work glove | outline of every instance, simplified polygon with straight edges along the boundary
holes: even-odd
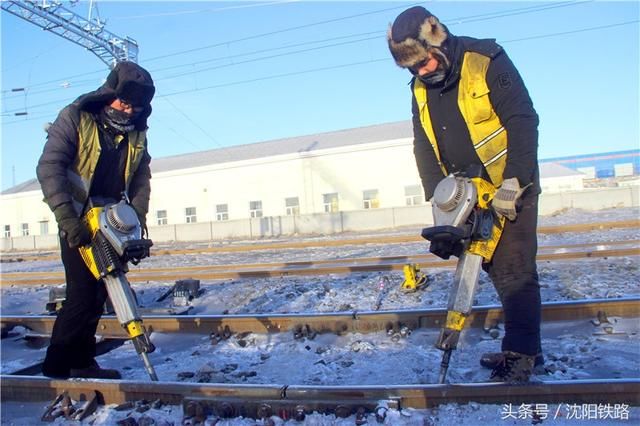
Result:
[[[54,214],[60,230],[60,234],[67,242],[70,248],[76,248],[91,243],[91,235],[87,227],[77,215],[71,203],[65,203],[54,209]]]
[[[515,177],[504,180],[501,186],[496,193],[492,202],[492,206],[497,214],[505,217],[511,221],[515,220],[517,216],[516,205],[523,193],[531,184],[525,186],[521,189],[518,178]]]

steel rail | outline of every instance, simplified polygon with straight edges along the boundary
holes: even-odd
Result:
[[[276,333],[280,332],[309,333],[365,333],[394,330],[398,330],[404,326],[414,330],[420,328],[439,328],[445,322],[447,310],[444,308],[389,311],[367,311],[291,314],[221,315],[146,315],[142,312],[145,325],[150,331],[168,333],[193,333],[228,336],[234,333]],[[542,321],[558,321],[594,319],[603,314],[608,317],[640,317],[640,296],[616,299],[599,299],[564,302],[548,302],[542,304]],[[50,336],[56,316],[45,315],[0,316],[0,325],[7,330],[17,326],[22,326],[37,334]],[[483,327],[488,330],[502,321],[502,307],[495,305],[474,307],[466,322],[468,327]],[[127,334],[123,329],[115,316],[103,316],[99,323],[97,333],[106,338],[127,338]]]
[[[171,281],[178,279],[190,278],[204,280],[213,280],[278,277],[360,273],[365,272],[380,272],[401,271],[406,263],[410,263],[404,256],[398,261],[396,256],[389,259],[379,258],[375,263],[356,263],[345,265],[335,265],[315,267],[313,262],[293,262],[284,267],[277,267],[262,269],[245,269],[236,265],[228,265],[229,269],[237,270],[219,270],[219,266],[198,270],[183,270],[177,267],[165,272],[157,272],[151,269],[132,270],[127,274],[127,278],[130,282]],[[579,251],[580,252],[538,253],[537,261],[554,260],[562,260],[588,258],[602,258],[640,255],[640,248],[635,247],[619,249]],[[58,285],[64,283],[64,275],[60,273],[51,273],[46,277],[32,278],[21,273],[2,274],[1,287],[9,285]],[[432,255],[424,255],[432,261],[419,262],[421,268],[432,268],[455,267],[457,259],[442,260]]]
[[[318,247],[351,245],[374,244],[390,244],[399,243],[426,242],[418,233],[416,234],[410,234],[348,239],[330,240],[289,242],[276,242],[264,244],[253,244],[238,246],[210,247],[178,250],[172,250],[160,251],[156,254],[181,254],[192,253],[215,252],[265,250],[289,248],[297,248]],[[538,227],[537,232],[540,234],[553,234],[569,232],[586,232],[596,230],[601,230],[619,228],[627,228],[640,227],[640,220],[628,220],[624,221],[617,221],[588,224],[580,224]]]
[[[444,403],[466,403],[473,402],[489,404],[553,403],[624,404],[631,406],[640,406],[640,379],[621,379],[554,381],[515,385],[499,383],[434,384],[420,385],[358,386],[312,386],[279,384],[247,385],[173,382],[152,382],[93,380],[55,380],[42,377],[1,375],[1,401],[49,401],[66,390],[73,399],[79,400],[95,391],[103,404],[121,404],[126,402],[143,400],[152,401],[159,399],[164,403],[173,405],[197,403],[206,411],[222,417],[238,417],[262,418],[275,414],[292,418],[295,410],[301,407],[306,414],[315,411],[335,414],[345,418],[360,409],[372,412],[382,400],[402,409],[409,408],[422,409],[434,407]]]
[[[183,271],[191,271],[238,270],[242,269],[304,267],[312,267],[322,265],[357,264],[366,263],[376,263],[376,264],[397,262],[416,263],[423,261],[436,261],[437,257],[431,254],[418,254],[414,255],[379,256],[375,257],[353,257],[331,259],[309,260],[302,260],[286,262],[272,262],[224,264],[216,265],[196,265],[180,267],[139,268],[134,270],[136,272],[153,273]],[[606,250],[601,247],[632,245],[640,245],[640,239],[596,242],[554,245],[543,245],[538,247],[538,252],[545,251],[558,251],[570,250],[578,248],[590,248],[594,250]],[[32,278],[41,277],[62,276],[63,272],[55,271],[41,271],[31,271],[7,273],[3,274],[5,279],[13,279],[27,277]]]
[[[277,250],[293,248],[324,247],[371,244],[389,244],[426,242],[420,236],[416,234],[388,235],[354,238],[343,238],[332,240],[285,241],[279,242],[241,244],[216,243],[216,247],[206,247],[186,249],[158,248],[152,249],[152,256],[184,254],[232,252],[238,252],[264,250]],[[597,230],[604,230],[622,228],[640,228],[640,220],[626,220],[624,221],[612,221],[596,223],[549,226],[538,227],[537,232],[541,234],[555,234],[569,232],[587,232]],[[14,256],[21,261],[59,259],[59,253],[52,253],[47,255],[21,254],[13,252],[1,251],[0,256],[5,259],[12,260],[9,256]]]

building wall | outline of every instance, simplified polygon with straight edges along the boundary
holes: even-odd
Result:
[[[16,237],[23,236],[22,227],[23,223],[28,225],[29,236],[36,235],[41,235],[41,223],[46,223],[47,234],[55,234],[57,231],[57,225],[53,214],[48,207],[42,200],[43,196],[39,190],[1,196],[0,221],[0,236],[5,237],[5,226],[10,225],[11,237]]]
[[[239,235],[259,235],[278,227],[298,230],[305,233],[312,232],[316,222],[322,229],[317,231],[323,233],[326,224],[342,229],[349,228],[359,220],[357,214],[347,216],[325,215],[323,193],[338,193],[338,212],[364,212],[363,191],[378,190],[376,207],[380,209],[392,209],[406,206],[405,187],[421,185],[414,159],[411,138],[380,142],[216,164],[210,166],[154,173],[148,222],[148,226],[157,226],[156,211],[165,210],[167,214],[167,224],[177,227],[162,231],[163,235],[173,233],[173,239],[192,239],[202,235],[217,238]],[[11,226],[11,237],[22,237],[21,223],[28,223],[30,237],[42,234],[41,223],[49,223],[45,234],[53,235],[57,232],[54,216],[43,202],[40,190],[1,195],[0,237],[4,236],[4,225]],[[542,175],[542,185],[546,192],[577,190],[583,186],[578,177],[545,179]],[[299,220],[286,219],[285,200],[289,197],[299,197]],[[278,222],[258,219],[247,222],[250,217],[249,206],[250,201],[262,201],[262,218],[279,217]],[[228,204],[228,225],[214,227],[208,223],[216,221],[216,204]],[[185,210],[195,206],[198,228],[186,223]],[[382,221],[394,227],[397,215],[380,211],[379,215],[393,219]],[[424,205],[423,194],[420,190],[420,204]]]
[[[552,193],[566,191],[578,191],[584,189],[584,176],[580,175],[572,175],[568,176],[556,177],[551,178],[541,179],[541,185],[543,193]]]
[[[262,201],[262,216],[286,216],[285,198],[298,197],[300,214],[325,213],[323,194],[337,193],[339,211],[350,211],[363,209],[363,190],[378,190],[379,207],[405,206],[405,186],[419,185],[420,181],[412,151],[411,141],[401,140],[388,142],[338,148],[315,153],[294,154],[233,163],[227,163],[204,168],[158,173],[153,176],[149,223],[156,223],[155,219],[157,210],[167,210],[168,224],[185,223],[185,207],[196,207],[197,221],[216,220],[216,204],[227,204],[229,220],[250,218],[249,206],[251,201]]]
[[[363,209],[363,190],[378,190],[379,208],[405,206],[405,186],[421,185],[414,159],[411,139],[397,140],[293,154],[220,164],[204,167],[153,173],[149,214],[147,219],[149,226],[158,225],[156,215],[158,210],[166,211],[168,225],[186,223],[185,208],[196,207],[196,222],[216,221],[216,204],[228,204],[228,220],[250,219],[249,202],[262,201],[262,217],[286,216],[285,197],[299,197],[299,214],[305,215],[325,213],[322,194],[338,193],[338,211],[351,211]],[[0,231],[4,231],[4,225],[11,225],[11,237],[21,236],[21,223],[28,223],[30,235],[41,235],[39,221],[49,221],[48,234],[55,234],[57,230],[54,217],[42,199],[41,191],[31,191],[14,194],[1,195],[2,209]]]
[[[182,241],[221,241],[233,239],[248,239],[271,238],[286,235],[327,235],[345,232],[370,231],[403,227],[411,227],[417,236],[423,227],[430,226],[433,222],[430,205],[426,203],[418,206],[395,207],[332,213],[319,213],[296,216],[272,216],[259,218],[158,226],[149,227],[150,237],[155,243]],[[539,205],[539,214],[544,215],[553,214],[568,208],[591,210],[640,206],[640,185],[626,187],[587,189],[580,191],[568,191],[542,194]],[[58,242],[54,235],[34,235],[24,237],[0,238],[0,251],[20,250],[51,249],[57,246]]]

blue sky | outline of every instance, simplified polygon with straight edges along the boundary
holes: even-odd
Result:
[[[453,34],[498,39],[522,74],[541,119],[539,158],[639,148],[639,2],[582,1],[542,2],[435,1],[418,3],[366,1],[352,2],[271,1],[267,2],[159,2],[99,1],[98,12],[110,32],[135,39],[139,45],[139,62],[153,74],[157,89],[149,131],[150,152],[155,158],[242,144],[410,119],[409,73],[394,65],[386,45],[386,28],[403,9],[420,3],[440,18]],[[59,110],[78,96],[101,85],[109,69],[90,52],[28,22],[1,11],[1,185],[5,189],[35,177],[35,167],[45,141],[44,123],[54,120]],[[71,8],[75,13],[87,17],[88,2],[82,2]],[[26,88],[25,92],[11,92],[16,88]]]

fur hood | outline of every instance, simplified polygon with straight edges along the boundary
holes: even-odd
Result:
[[[117,98],[119,98],[133,105],[143,106],[145,108],[136,121],[136,130],[143,130],[147,129],[147,120],[153,110],[150,103],[155,93],[155,87],[152,79],[149,73],[142,67],[132,62],[119,62],[109,74],[104,84],[96,90],[85,94],[76,99],[72,104],[80,110],[94,113],[98,113],[104,106],[109,104]]]
[[[434,47],[441,47],[449,35],[448,29],[433,15],[423,7],[417,6],[406,10],[399,15],[394,22],[388,29],[387,38],[390,51],[397,65],[404,68],[408,68],[425,59],[429,48]]]

